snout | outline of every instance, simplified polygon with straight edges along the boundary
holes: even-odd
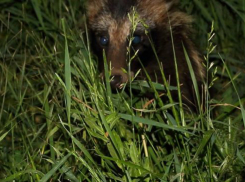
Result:
[[[118,90],[122,89],[123,85],[127,83],[131,77],[131,79],[132,79],[134,75],[134,73],[133,72],[127,73],[126,74],[123,70],[119,69],[112,69],[111,74],[110,84],[112,89],[114,90]]]
[[[122,84],[127,82],[124,82],[123,81],[123,76],[121,75],[113,75],[112,77],[111,75],[110,84],[112,89],[115,90],[122,87],[124,85]]]

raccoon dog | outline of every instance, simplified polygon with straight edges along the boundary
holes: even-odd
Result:
[[[173,86],[177,86],[174,56],[176,54],[177,65],[182,96],[183,101],[190,106],[195,104],[195,96],[192,82],[183,48],[183,44],[187,51],[199,86],[200,86],[204,77],[204,70],[200,56],[189,37],[190,33],[190,28],[191,18],[184,13],[175,8],[176,0],[88,0],[87,7],[87,15],[88,25],[91,37],[91,44],[93,52],[98,58],[100,70],[103,76],[103,49],[105,53],[108,64],[111,66],[111,87],[116,90],[124,83],[128,81],[130,76],[132,77],[143,66],[150,76],[152,81],[163,83],[162,75],[160,69],[161,66],[169,84]],[[128,50],[130,35],[133,36],[131,49],[138,53],[131,62],[130,74],[124,71],[128,69]],[[132,33],[132,21],[129,17],[135,12],[141,20],[137,25],[135,31]],[[139,76],[146,78],[144,71],[142,70]],[[176,93],[173,93],[173,97],[178,101]],[[155,55],[151,41],[153,43],[156,53]],[[161,61],[159,65],[157,59]]]

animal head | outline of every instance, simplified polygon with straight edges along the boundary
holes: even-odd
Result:
[[[141,68],[141,64],[136,60],[140,60],[143,65],[147,67],[150,64],[155,64],[157,68],[156,57],[154,54],[151,43],[148,36],[145,32],[147,31],[152,39],[157,51],[164,53],[173,60],[169,21],[171,24],[173,33],[177,32],[176,38],[183,37],[187,37],[186,32],[187,29],[185,25],[189,24],[191,22],[191,18],[182,12],[175,11],[174,4],[176,4],[176,0],[89,0],[87,6],[87,12],[88,26],[90,31],[92,48],[94,52],[98,57],[99,65],[102,75],[104,70],[103,63],[103,50],[104,50],[107,62],[111,69],[111,74],[112,78],[111,85],[112,88],[119,88],[121,84],[127,82],[130,76],[132,76]],[[130,59],[128,53],[130,49],[138,52],[134,60]],[[127,73],[123,70],[127,70],[129,59],[131,62],[131,72]],[[132,21],[135,11],[138,18],[135,27],[135,22]],[[154,66],[150,66],[148,70],[150,72],[154,72]],[[170,69],[174,69],[173,64],[169,64],[172,66],[166,65]],[[179,40],[179,47],[182,47],[181,40]],[[131,47],[129,50],[130,39],[131,38]],[[166,46],[168,50],[166,52]],[[184,57],[183,54],[180,56]]]

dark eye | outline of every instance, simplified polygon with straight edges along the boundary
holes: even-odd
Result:
[[[106,46],[108,44],[109,40],[107,36],[103,36],[99,38],[99,41],[102,46]]]
[[[137,44],[141,43],[142,39],[141,41],[141,36],[135,35],[133,38],[132,44],[133,42],[133,44]]]

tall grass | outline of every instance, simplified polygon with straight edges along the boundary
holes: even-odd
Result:
[[[9,0],[0,3],[0,68],[0,181],[140,181],[243,181],[245,168],[244,133],[245,119],[243,90],[241,86],[244,76],[241,70],[234,66],[236,62],[242,67],[241,54],[232,49],[227,50],[234,38],[240,46],[244,43],[234,35],[226,39],[222,36],[239,30],[217,29],[218,24],[224,25],[220,18],[230,13],[234,18],[234,25],[238,22],[242,25],[244,11],[236,4],[221,1],[211,2],[206,7],[201,1],[183,1],[182,7],[193,14],[197,14],[197,5],[201,10],[201,14],[197,15],[197,20],[200,24],[197,32],[200,42],[206,49],[206,68],[210,75],[211,82],[207,82],[207,90],[211,83],[221,91],[220,84],[224,85],[227,90],[222,94],[230,98],[222,99],[207,98],[209,104],[205,112],[198,114],[180,114],[178,108],[173,115],[174,102],[162,103],[156,90],[163,89],[161,85],[150,82],[150,86],[155,90],[155,98],[149,99],[138,96],[133,92],[129,95],[124,92],[113,95],[110,91],[108,81],[104,83],[100,80],[96,62],[89,49],[89,41],[84,22],[83,1],[63,1],[59,0],[55,3],[46,0],[40,1],[35,0],[17,2]],[[216,8],[224,7],[223,13],[213,10],[214,3]],[[225,55],[229,56],[221,65],[218,61]],[[210,19],[214,21],[214,30],[209,34],[211,24]],[[132,88],[140,89],[133,81]],[[228,95],[235,90],[236,97]],[[142,82],[141,87],[150,87]],[[219,81],[215,81],[216,77],[220,77]],[[222,52],[220,57],[216,52]],[[213,49],[215,43],[217,48]]]

